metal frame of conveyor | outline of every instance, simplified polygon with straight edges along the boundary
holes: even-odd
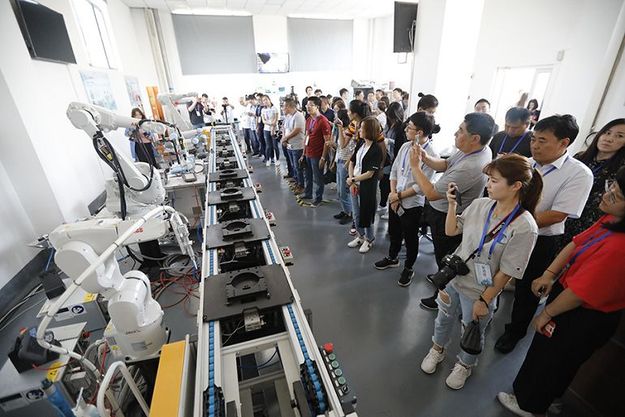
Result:
[[[340,370],[334,354],[319,347],[314,337],[287,269],[249,173],[246,161],[231,126],[216,126],[211,129],[211,143],[208,161],[207,196],[205,205],[204,238],[198,321],[196,376],[194,398],[194,417],[252,417],[258,409],[258,402],[253,396],[256,388],[271,385],[275,392],[281,416],[297,417],[301,416],[356,417],[354,396]],[[277,352],[277,365],[246,379],[242,360],[269,351]],[[228,269],[222,253],[244,252],[255,244],[255,259],[262,259],[261,265],[250,264],[248,268]],[[252,217],[231,222],[219,221],[223,216],[220,210],[225,202],[244,209]],[[234,232],[228,229],[228,223],[237,223]],[[240,192],[232,191],[238,184]],[[228,191],[218,195],[226,186]],[[236,179],[228,182],[228,176]]]

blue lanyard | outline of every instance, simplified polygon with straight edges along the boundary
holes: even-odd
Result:
[[[558,168],[556,166],[552,166],[547,172],[543,173],[542,174],[543,177],[545,177]],[[569,156],[567,156],[561,167],[564,166],[569,159]],[[536,168],[537,164],[536,162],[533,164],[533,168]]]
[[[516,218],[517,213],[521,207],[518,203],[513,210],[505,219],[503,225],[497,233],[489,250],[489,260],[490,260],[497,244],[503,239],[504,233],[507,228],[512,221],[512,220]],[[487,218],[485,222],[482,234],[479,245],[477,249],[477,257],[479,257],[481,253],[487,237],[489,235],[488,230],[489,223],[497,203],[495,202],[491,207],[488,214]],[[497,225],[493,230],[493,231],[497,229]]]
[[[450,168],[457,163],[459,163],[466,158],[472,155],[482,152],[484,149],[485,148],[478,150],[462,156],[459,160],[449,164],[449,168]]]
[[[311,122],[308,130],[309,134],[313,134],[312,133],[316,124],[317,120],[319,116],[318,116],[311,120]]]
[[[513,147],[506,153],[512,153],[518,146],[526,136],[529,132],[525,132],[514,144]],[[499,148],[498,153],[501,153],[504,146],[507,141],[508,137],[506,134]]]
[[[612,235],[612,231],[605,231],[605,233],[593,236],[584,243],[579,251],[578,251],[572,256],[567,264],[567,268],[574,264],[578,257],[584,253],[593,246],[597,244],[605,239],[611,235]]]

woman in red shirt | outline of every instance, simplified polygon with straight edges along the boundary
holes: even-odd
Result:
[[[543,416],[554,399],[562,396],[582,364],[614,334],[621,317],[621,310],[625,309],[625,280],[623,276],[625,264],[625,166],[617,172],[615,181],[606,181],[606,190],[598,207],[606,214],[592,226],[575,237],[560,253],[541,277],[533,281],[532,290],[536,296],[550,295],[543,311],[535,317],[533,324],[537,332],[513,385],[514,394],[500,392],[497,397],[504,406],[516,414],[524,417]]]

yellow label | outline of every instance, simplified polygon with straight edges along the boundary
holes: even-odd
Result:
[[[62,362],[56,361],[58,362],[54,362],[51,366],[48,367],[50,368],[48,372],[47,373],[47,377],[50,381],[55,382],[57,379],[59,375],[60,368],[63,364]]]
[[[96,300],[97,296],[97,294],[93,293],[86,293],[83,299],[83,302],[91,302]]]
[[[110,345],[110,349],[114,351],[115,351],[119,350],[119,346],[117,345]]]

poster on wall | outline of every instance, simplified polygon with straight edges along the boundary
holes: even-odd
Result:
[[[103,72],[85,71],[80,71],[81,78],[90,103],[99,106],[112,110],[116,110],[117,106],[114,97],[110,80],[107,74]]]
[[[130,103],[133,108],[137,107],[144,110],[141,98],[141,92],[138,78],[129,76],[125,76],[125,81]]]

